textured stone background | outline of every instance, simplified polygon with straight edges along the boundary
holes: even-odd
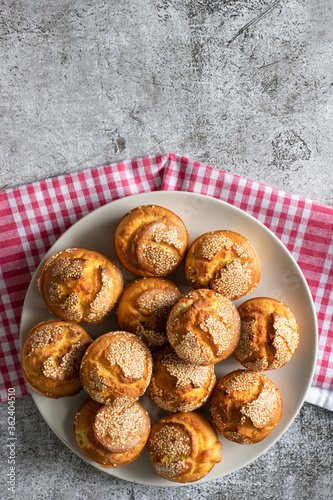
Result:
[[[2,0],[0,41],[2,56],[1,75],[1,188],[75,170],[148,154],[175,152],[228,171],[328,203],[333,203],[332,185],[327,182],[331,169],[333,102],[333,3],[326,0],[127,0],[120,1],[86,0],[21,0]]]
[[[333,205],[332,176],[331,172],[333,101],[333,4],[326,0],[108,0],[2,0],[0,12],[0,134],[1,154],[0,189],[55,175],[149,154],[175,152],[230,172]],[[332,413],[305,403],[298,417],[279,442],[252,464],[225,478],[202,485],[164,489],[134,485],[100,473],[83,462],[59,442],[41,417],[29,396],[17,399],[17,499],[119,499],[123,500],[196,498],[208,500],[278,499],[291,500],[332,498]],[[7,499],[4,473],[1,478],[1,496]],[[2,426],[6,420],[7,404],[1,404]],[[5,464],[6,452],[3,445],[1,451]]]

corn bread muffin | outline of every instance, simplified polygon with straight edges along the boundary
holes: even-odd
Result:
[[[210,289],[201,289],[190,292],[184,296],[174,305],[169,314],[167,322],[167,335],[169,342],[180,358],[193,364],[206,365],[214,364],[228,357],[236,347],[239,338],[240,326],[240,321],[237,309],[230,300]]]
[[[263,374],[244,370],[235,370],[222,378],[217,382],[212,395],[210,403],[210,412],[213,422],[222,435],[229,440],[234,441],[240,444],[254,444],[266,438],[272,431],[278,423],[282,414],[282,400],[280,392],[276,385]]]
[[[159,349],[153,354],[153,372],[151,380],[146,392],[155,404],[167,411],[172,412],[186,412],[195,410],[204,404],[210,396],[216,381],[216,379],[213,365],[204,366],[191,364],[185,361],[178,356],[170,345]]]
[[[114,233],[114,247],[119,260],[128,271],[140,276],[166,276],[176,269],[184,259],[188,246],[188,232],[182,220],[174,213],[166,208],[155,205],[146,205],[137,207],[127,213],[120,221]]]
[[[21,363],[23,375],[25,380],[34,391],[44,396],[51,398],[58,398],[76,395],[82,388],[79,373],[80,364],[83,357],[84,353],[92,341],[89,335],[81,326],[71,322],[67,322],[60,320],[52,320],[50,321],[42,322],[35,326],[28,334],[23,346],[21,356]]]
[[[152,371],[152,357],[150,352],[146,345],[135,335],[128,332],[118,331],[107,333],[99,337],[89,346],[82,360],[80,370],[81,383],[88,394],[95,401],[115,407],[119,407],[136,401],[145,392],[147,387],[150,382]]]
[[[275,299],[267,297],[259,297],[250,299],[239,306],[238,310],[241,320],[241,329],[240,340],[233,354],[234,358],[238,361],[246,368],[251,370],[260,371],[270,370],[282,367],[290,360],[296,351],[299,341],[299,328],[295,317],[291,310],[284,304]]]
[[[173,305],[181,298],[182,294],[179,288],[171,281],[163,278],[155,277],[137,279],[127,285],[119,302],[117,310],[117,318],[119,326],[122,330],[132,332],[142,339],[149,348],[159,347],[167,344],[166,329],[166,323],[167,317]]]

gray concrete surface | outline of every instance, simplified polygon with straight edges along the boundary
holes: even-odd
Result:
[[[2,0],[0,12],[0,142],[1,148],[0,189],[59,174],[149,154],[175,152],[227,171],[333,205],[331,163],[332,153],[333,85],[333,3],[325,0],[108,0]],[[258,460],[231,476],[210,483],[179,489],[162,489],[131,484],[105,475],[90,467],[65,448],[43,421],[29,396],[17,399],[17,471],[16,498],[25,499],[177,499],[255,499],[314,500],[332,498],[332,413],[307,403],[283,438]],[[4,460],[0,497],[6,498],[6,464]],[[7,406],[4,402],[0,407],[2,426],[7,413]],[[2,446],[1,454],[6,460],[6,449]]]
[[[1,498],[7,499],[34,500],[168,500],[245,500],[253,499],[264,500],[319,500],[332,498],[332,443],[331,438],[333,431],[332,415],[330,411],[305,403],[296,419],[278,442],[265,454],[248,466],[226,477],[203,484],[180,487],[174,486],[170,488],[147,486],[127,482],[98,471],[83,461],[63,445],[40,416],[30,396],[24,396],[16,400],[16,427],[17,445],[16,496],[3,496],[5,485],[1,487]],[[6,435],[7,405],[3,402],[0,406],[1,436]],[[2,464],[6,464],[8,451],[2,446],[0,454]]]

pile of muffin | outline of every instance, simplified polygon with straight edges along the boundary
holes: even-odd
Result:
[[[249,299],[236,308],[233,302],[255,290],[260,280],[260,265],[254,248],[244,236],[229,230],[218,230],[205,233],[189,244],[188,232],[182,220],[172,211],[156,205],[144,205],[129,211],[118,223],[114,236],[114,248],[120,263],[137,277],[123,289],[123,276],[117,264],[98,252],[80,248],[71,248],[53,254],[45,264],[38,281],[41,296],[48,310],[60,318],[38,324],[28,334],[22,350],[22,367],[25,381],[38,393],[51,399],[75,395],[83,388],[88,396],[78,409],[74,421],[74,432],[77,445],[85,455],[103,467],[118,467],[135,460],[146,446],[154,469],[165,479],[178,482],[192,482],[204,477],[221,459],[221,446],[216,429],[226,438],[241,444],[254,444],[265,438],[279,422],[282,411],[282,400],[278,387],[261,372],[279,368],[290,360],[298,346],[299,336],[297,321],[288,307],[273,298],[261,297]],[[120,330],[104,333],[94,341],[79,323],[94,323],[102,321],[115,308]],[[168,413],[151,428],[150,417],[139,399],[145,393],[159,407]],[[231,355],[243,366],[216,381],[214,366]],[[184,295],[176,284],[165,278],[182,264],[187,282],[194,289]],[[210,421],[196,410],[209,401]]]

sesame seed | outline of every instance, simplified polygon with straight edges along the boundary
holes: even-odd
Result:
[[[211,316],[206,317],[200,324],[200,329],[209,335],[213,343],[216,348],[216,352],[218,356],[222,354],[230,345],[230,333],[227,328],[227,327],[221,318]]]
[[[294,318],[287,319],[286,317],[273,313],[274,322],[273,323],[273,327],[275,334],[272,343],[276,351],[271,367],[277,368],[288,362],[298,347],[299,335],[297,323]]]
[[[235,300],[253,290],[258,284],[256,277],[260,275],[260,269],[255,252],[249,242],[242,236],[231,231],[220,230],[204,234],[195,240],[191,246],[186,258],[185,267],[186,277],[189,283],[195,288],[201,287],[210,288],[220,293],[231,300]]]
[[[49,281],[47,287],[48,295],[51,302],[55,302],[56,303],[61,301],[66,295],[66,291],[64,287],[63,287],[58,283],[53,281]]]
[[[144,376],[144,374],[147,362],[146,357],[146,352],[139,342],[129,342],[125,339],[119,338],[110,343],[105,353],[105,356],[111,366],[118,365],[122,372],[125,378],[129,378],[134,381],[139,380]]]
[[[255,318],[247,317],[241,320],[241,333],[239,341],[234,352],[234,353],[240,362],[246,361],[254,353],[259,350],[259,346],[254,344],[255,336],[255,328],[257,322]],[[264,357],[262,361],[266,361]],[[265,369],[265,365],[261,368]],[[267,365],[267,361],[265,364]]]
[[[238,340],[239,332],[239,322],[237,310],[230,300],[211,290],[205,289],[200,289],[189,293],[182,297],[171,310],[167,320],[167,336],[170,343],[180,357],[194,364],[208,364],[215,363],[228,355],[234,348]]]
[[[51,271],[51,277],[58,277],[66,283],[76,280],[80,279],[83,271],[88,261],[87,259],[75,258],[73,260],[69,257],[66,257],[59,260],[53,267]]]
[[[269,425],[280,403],[279,398],[279,394],[277,389],[266,383],[264,383],[264,387],[261,389],[260,393],[256,399],[252,401],[245,404],[240,410],[243,415],[250,418],[254,426],[259,429],[262,429],[268,425]]]
[[[162,477],[171,478],[177,477],[185,472],[189,467],[186,463],[186,459],[180,459],[182,460],[178,460],[175,462],[155,462],[154,465],[156,472],[162,476]]]
[[[71,346],[68,352],[58,359],[50,355],[43,363],[41,369],[43,375],[47,378],[55,380],[64,380],[68,379],[72,377],[79,372],[80,363],[87,346],[81,342],[77,342]]]
[[[127,404],[136,400],[142,395],[150,381],[152,370],[152,356],[146,345],[137,337],[133,334],[127,332],[115,331],[104,335],[95,340],[91,347],[87,352],[81,364],[81,379],[85,389],[93,400],[116,407]]]
[[[58,384],[58,381],[79,380],[79,369],[84,353],[91,341],[90,337],[78,326],[59,321],[49,321],[38,325],[29,332],[24,347],[24,355],[27,372],[34,388],[34,380],[38,383],[41,374],[50,381],[53,380]],[[48,386],[57,389],[57,384],[52,384]]]
[[[144,433],[148,426],[147,414],[141,405],[137,403],[133,403],[119,408],[112,408],[108,406],[102,406],[98,411],[95,418],[94,427],[94,431],[97,439],[102,440],[105,447],[111,451],[119,453],[123,453],[132,448]]]
[[[217,270],[213,281],[215,290],[225,297],[231,300],[235,297],[246,293],[250,285],[252,276],[250,270],[247,266],[247,263],[242,264],[239,260],[234,260],[223,267],[218,272]]]
[[[257,442],[264,438],[274,427],[278,421],[281,415],[282,401],[280,392],[273,382],[268,379],[264,374],[243,370],[237,370],[222,378],[216,387],[217,392],[214,393],[210,409],[211,416],[215,424],[224,436],[237,442],[246,444]],[[265,434],[262,433],[263,429]]]
[[[143,257],[149,265],[153,267],[155,273],[159,275],[167,274],[174,268],[177,263],[176,257],[171,253],[169,249],[156,246],[152,244],[148,244],[143,250]]]
[[[63,310],[65,313],[68,320],[76,321],[80,321],[82,318],[82,314],[79,308],[80,300],[79,296],[74,292],[70,292],[72,293],[69,293],[64,301],[58,304],[59,309]]]
[[[225,387],[226,393],[229,394],[236,392],[243,391],[247,391],[254,386],[258,386],[260,382],[260,375],[255,372],[242,371],[238,373],[228,381]]]
[[[149,289],[141,293],[137,300],[137,305],[140,309],[149,314],[158,316],[163,317],[167,317],[172,307],[177,301],[179,297],[178,291],[170,289],[162,289],[155,288]]]
[[[46,270],[53,265],[53,264],[64,251],[60,251],[55,253],[46,261],[44,269]],[[65,250],[66,254],[75,252],[79,249],[77,248],[70,248]]]
[[[63,337],[64,331],[63,326],[57,325],[46,325],[39,329],[34,330],[31,336],[28,351],[28,355],[30,355],[34,352],[37,351],[47,345],[55,342]]]
[[[177,346],[177,354],[181,357],[185,359],[191,359],[191,362],[197,364],[210,363],[212,356],[212,351],[210,347],[206,345],[201,345],[197,337],[191,332],[186,332],[182,339]]]
[[[101,278],[101,286],[94,299],[90,302],[89,307],[89,314],[84,318],[88,321],[98,321],[102,319],[109,310],[111,305],[115,300],[115,295],[114,291],[116,287],[114,281],[110,272],[105,268],[100,267],[99,269]]]
[[[155,432],[152,439],[151,445],[154,450],[154,454],[158,457],[161,457],[167,455],[189,455],[191,452],[191,440],[189,435],[187,431],[179,425],[171,423],[166,424]]]
[[[44,268],[48,272],[44,289],[46,302],[53,312],[67,320],[78,322],[82,321],[93,322],[101,321],[112,308],[118,297],[119,289],[123,284],[118,269],[102,255],[94,252],[92,258],[89,257],[89,251],[80,250],[76,249],[78,255],[87,255],[87,258],[73,256],[74,248],[68,251],[59,252],[53,256]]]

